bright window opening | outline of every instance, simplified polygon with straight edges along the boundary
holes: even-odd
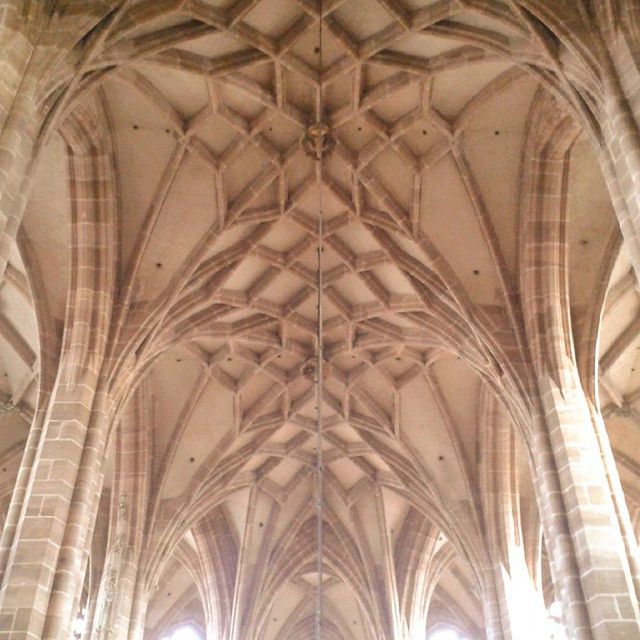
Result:
[[[201,635],[190,625],[186,625],[177,628],[170,634],[164,636],[162,640],[202,640]]]
[[[87,614],[86,608],[83,608],[74,622],[73,629],[73,638],[77,639],[82,637],[85,631],[87,622],[86,618]]]
[[[434,631],[428,635],[427,640],[468,640],[454,629],[439,629]]]
[[[547,636],[548,640],[565,640],[567,638],[562,620],[562,606],[560,602],[554,601],[550,606],[547,612]]]

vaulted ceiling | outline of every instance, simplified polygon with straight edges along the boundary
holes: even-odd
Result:
[[[412,624],[427,626],[425,603],[434,584],[431,620],[454,620],[472,638],[483,637],[483,616],[478,594],[477,562],[483,551],[487,419],[508,422],[478,372],[477,335],[514,331],[513,298],[518,289],[518,204],[521,161],[529,114],[542,80],[523,63],[532,34],[506,3],[369,0],[325,2],[320,65],[317,6],[303,0],[135,2],[98,62],[109,69],[81,100],[103,120],[112,145],[118,197],[118,277],[131,328],[145,318],[152,335],[141,351],[145,371],[136,416],[150,432],[153,540],[172,540],[156,566],[158,589],[148,613],[149,637],[159,637],[182,609],[200,623],[207,614],[244,639],[247,629],[259,629],[259,638],[311,637],[315,588],[313,486],[316,404],[312,362],[316,352],[318,200],[325,212],[322,259],[325,369],[323,415],[325,478],[325,590],[335,638],[374,638],[394,630],[394,602]],[[69,167],[64,126],[43,148],[21,236],[0,292],[0,399],[10,403],[1,421],[4,495],[8,495],[37,399],[41,332],[49,331],[51,349],[63,326],[71,261]],[[628,262],[615,245],[616,225],[593,152],[583,137],[572,147],[569,198],[570,287],[574,326],[578,336],[604,299],[600,394],[629,499],[638,502],[640,366],[637,371],[639,301]],[[337,142],[319,181],[314,163],[303,151],[299,139],[321,113]],[[519,446],[513,471],[525,531],[539,527],[526,459]],[[496,47],[480,46],[491,38],[521,44],[524,59],[512,60]],[[113,453],[106,488],[112,487]]]

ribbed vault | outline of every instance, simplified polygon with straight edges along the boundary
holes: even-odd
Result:
[[[54,109],[24,220],[23,256],[12,255],[0,295],[0,346],[7,385],[0,379],[0,400],[10,403],[11,413],[2,416],[3,464],[16,467],[2,494],[9,495],[26,435],[26,422],[37,411],[36,380],[46,380],[70,309],[63,272],[71,283],[88,240],[73,230],[83,224],[82,196],[97,162],[111,178],[97,199],[113,198],[118,213],[104,250],[117,272],[104,385],[110,393],[111,430],[104,502],[114,505],[99,516],[113,528],[108,546],[97,526],[93,555],[109,576],[109,550],[120,540],[143,550],[141,591],[149,592],[148,637],[159,638],[178,620],[191,621],[217,639],[312,638],[315,585],[313,487],[316,399],[310,366],[316,352],[317,196],[324,199],[323,303],[325,367],[323,421],[326,490],[325,525],[326,640],[419,638],[427,627],[452,621],[472,639],[482,638],[489,623],[480,598],[489,588],[491,562],[511,563],[507,531],[521,543],[524,571],[543,592],[543,550],[531,468],[532,379],[520,297],[522,168],[532,124],[544,108],[565,111],[583,130],[568,153],[572,178],[567,185],[570,306],[580,356],[598,389],[627,494],[639,518],[637,438],[629,424],[640,419],[640,368],[635,371],[639,307],[629,260],[619,256],[606,291],[595,291],[615,242],[615,218],[590,143],[599,135],[589,104],[570,90],[576,84],[595,97],[600,90],[578,41],[568,48],[517,2],[370,0],[324,2],[323,66],[318,62],[318,6],[309,0],[143,1],[126,3],[93,38],[83,71]],[[322,107],[337,142],[320,182],[299,141]],[[99,630],[111,614],[107,605],[90,613]],[[85,591],[110,588],[89,572]]]

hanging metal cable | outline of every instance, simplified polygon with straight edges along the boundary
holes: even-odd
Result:
[[[315,623],[315,640],[321,640],[324,599],[323,582],[323,474],[323,457],[322,446],[323,442],[322,425],[323,390],[323,311],[322,307],[323,279],[322,265],[324,222],[323,200],[322,196],[323,162],[323,152],[316,161],[316,165],[318,192],[318,231],[317,254],[317,355],[316,378],[316,397],[317,411],[315,489],[316,497],[316,534],[317,554],[316,563],[317,581]],[[323,13],[322,0],[320,0],[319,15],[319,81],[317,106],[318,114],[318,122],[322,123],[322,33]]]
[[[319,171],[318,182],[318,192],[319,208],[318,212],[317,275],[317,354],[316,377],[316,401],[317,407],[316,448],[315,489],[317,560],[316,561],[317,581],[315,624],[315,640],[321,640],[322,632],[323,602],[323,490],[323,456],[322,447],[323,443],[322,424],[323,388],[323,320],[322,299],[323,283],[322,262],[324,225],[322,203],[322,159],[316,163]]]
[[[302,145],[306,153],[314,159],[318,194],[317,229],[317,319],[315,375],[314,380],[316,387],[316,452],[314,484],[316,523],[316,563],[317,583],[315,607],[315,640],[321,640],[324,602],[323,579],[323,510],[324,506],[323,483],[323,432],[322,418],[324,371],[323,336],[323,311],[322,306],[323,288],[324,217],[323,194],[323,186],[324,161],[333,148],[335,143],[329,128],[324,122],[322,70],[323,60],[323,6],[320,0],[318,18],[318,91],[316,103],[316,122],[308,128],[302,140]]]
[[[322,446],[323,442],[322,425],[323,387],[323,313],[322,306],[323,278],[322,265],[324,222],[323,200],[322,196],[323,160],[323,153],[316,164],[318,191],[318,232],[317,255],[317,341],[316,393],[317,411],[315,488],[316,494],[317,584],[315,622],[315,634],[316,640],[321,640],[324,599],[323,578],[323,459]],[[320,0],[319,13],[319,57],[318,122],[322,122],[322,44],[323,6]]]

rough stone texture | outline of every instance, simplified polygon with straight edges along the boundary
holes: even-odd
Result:
[[[0,273],[36,316],[36,339],[28,337],[16,302],[0,320],[1,347],[20,361],[21,381],[1,392],[8,411],[26,423],[24,439],[1,449],[1,462],[16,472],[0,485],[0,640],[69,638],[79,609],[87,607],[85,638],[159,638],[182,622],[190,622],[212,639],[312,638],[316,587],[313,488],[315,393],[308,366],[316,351],[316,252],[322,238],[325,380],[322,426],[325,440],[324,589],[327,593],[323,638],[409,640],[446,623],[474,638],[540,638],[549,602],[560,600],[568,639],[619,640],[640,637],[639,486],[633,439],[625,452],[611,448],[604,420],[617,411],[636,420],[637,389],[624,389],[616,362],[628,357],[640,328],[636,319],[609,339],[600,317],[633,289],[640,266],[640,16],[635,2],[493,2],[372,0],[362,7],[346,2],[311,3],[240,0],[221,8],[205,0],[118,2],[11,2],[0,7]],[[597,229],[608,212],[571,182],[595,153],[623,239],[629,275],[614,282],[611,242],[576,264],[574,235],[590,228],[570,204],[594,206],[584,217]],[[498,163],[506,149],[474,155],[473,140],[495,127],[490,113],[515,85],[530,101],[511,95],[512,119],[503,122],[520,162],[516,170]],[[318,172],[298,144],[307,126],[318,119],[331,125],[338,141],[330,161]],[[39,165],[49,153],[65,159],[68,194],[52,226],[36,209],[63,191],[60,184],[45,192]],[[68,287],[47,272],[54,257],[68,269]],[[322,66],[315,47],[320,17],[325,37]],[[52,234],[50,242],[24,219],[27,214]],[[71,235],[62,241],[55,234],[67,216]],[[326,218],[321,232],[316,218],[320,193]]]

